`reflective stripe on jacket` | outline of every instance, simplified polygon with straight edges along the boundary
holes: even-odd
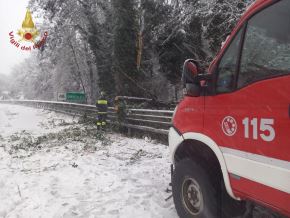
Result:
[[[107,105],[108,103],[108,101],[106,100],[98,100],[97,103],[99,105]]]

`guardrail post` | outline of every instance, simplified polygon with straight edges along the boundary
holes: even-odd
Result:
[[[127,133],[130,138],[132,135],[132,130],[129,126],[128,129]]]

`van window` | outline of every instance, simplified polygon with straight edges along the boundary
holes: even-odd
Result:
[[[235,77],[237,69],[237,65],[239,52],[239,48],[241,40],[242,30],[240,30],[226,51],[221,60],[219,64],[218,71],[218,77],[216,87],[216,92],[219,93],[223,93],[230,92],[233,90],[235,82]]]
[[[283,0],[265,9],[250,19],[248,23],[247,29],[241,61],[241,65],[238,82],[238,89],[253,82],[273,77],[285,75],[290,73],[290,0]]]

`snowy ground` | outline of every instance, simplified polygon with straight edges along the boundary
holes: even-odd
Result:
[[[177,217],[172,200],[164,201],[170,194],[165,191],[170,181],[170,166],[167,147],[150,140],[131,139],[115,134],[104,135],[97,133],[94,126],[81,124],[71,117],[42,110],[18,106],[0,105],[0,217],[15,218],[53,217],[57,218],[64,217],[83,217],[88,218],[93,217],[100,218],[104,217],[145,218],[173,218]]]

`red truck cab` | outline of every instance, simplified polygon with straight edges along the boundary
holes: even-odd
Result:
[[[225,212],[220,210],[223,200],[230,196],[226,204],[233,205],[237,202],[240,207],[245,202],[251,202],[251,205],[260,205],[286,217],[290,217],[290,0],[257,0],[245,13],[215,59],[209,67],[208,74],[194,77],[199,81],[206,80],[206,86],[201,86],[191,80],[185,81],[186,94],[175,110],[172,127],[169,134],[169,143],[173,165],[172,176],[173,195],[176,208],[180,217],[226,217]]]

